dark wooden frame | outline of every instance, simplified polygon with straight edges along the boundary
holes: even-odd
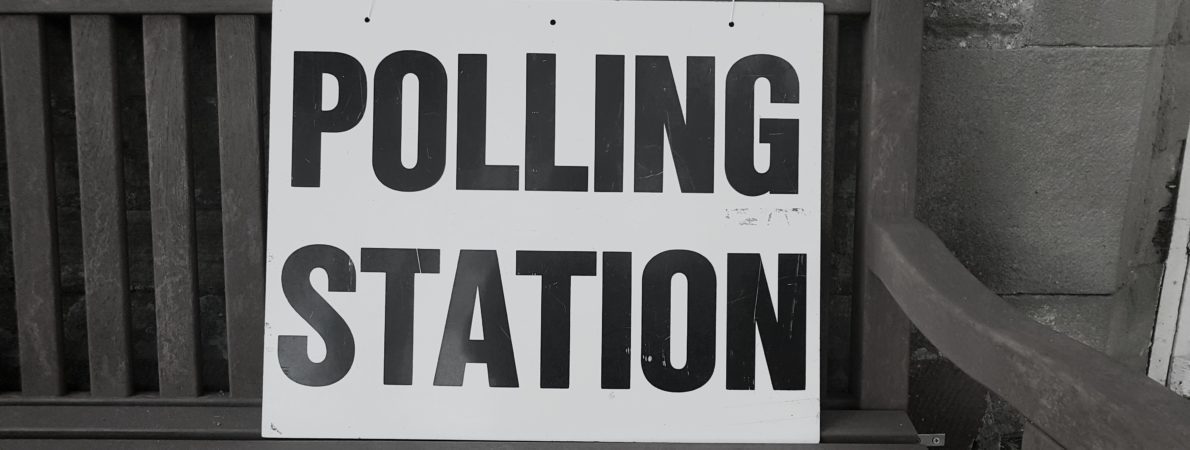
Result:
[[[0,75],[5,112],[22,376],[20,395],[0,395],[0,437],[22,448],[65,448],[73,446],[125,448],[156,445],[156,439],[192,439],[191,445],[215,448],[321,446],[326,443],[249,440],[259,436],[263,295],[263,203],[259,31],[257,16],[270,13],[271,0],[8,0],[0,5]],[[824,119],[824,210],[831,208],[839,15],[865,17],[855,269],[853,400],[825,401],[825,407],[854,408],[823,412],[823,448],[917,448],[917,437],[904,412],[908,398],[908,336],[913,324],[963,370],[1014,405],[1031,420],[1026,445],[1047,448],[1175,448],[1190,441],[1190,405],[1142,375],[1129,372],[1101,354],[1020,315],[970,275],[930,230],[913,219],[921,68],[922,0],[826,0]],[[225,273],[231,392],[227,395],[201,395],[197,369],[194,229],[191,199],[168,189],[180,181],[189,193],[190,176],[184,88],[187,82],[184,14],[215,14]],[[123,211],[111,14],[144,14],[147,111],[154,229],[168,230],[153,239],[159,322],[166,331],[159,342],[161,393],[135,396],[130,383],[126,244]],[[75,75],[92,389],[91,394],[67,394],[64,388],[54,204],[41,14],[71,14]],[[451,448],[464,444],[419,443]],[[822,228],[832,230],[829,213]],[[357,442],[360,447],[388,444]]]

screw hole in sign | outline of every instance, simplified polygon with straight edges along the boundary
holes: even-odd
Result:
[[[551,27],[553,25],[556,25],[556,21],[555,19],[551,19],[549,23],[550,23]]]
[[[729,27],[734,27],[735,25],[734,21],[732,21],[728,23]]]
[[[365,17],[364,20],[365,23],[369,23],[370,21],[370,17]]]

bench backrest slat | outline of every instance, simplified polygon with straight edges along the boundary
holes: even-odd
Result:
[[[871,13],[864,32],[863,74],[860,131],[860,151],[857,181],[857,261],[868,261],[872,252],[876,222],[882,219],[913,215],[917,149],[918,106],[921,81],[921,47],[923,28],[923,3],[918,0],[873,0]],[[861,264],[856,266],[856,300],[853,307],[853,390],[861,409],[904,410],[908,405],[909,343],[910,323],[900,308],[876,278]]]
[[[83,248],[91,393],[103,397],[121,397],[132,394],[129,291],[123,160],[121,151],[113,19],[105,14],[71,17],[71,30]]]
[[[46,83],[43,26],[41,18],[36,16],[0,16],[0,77],[3,81],[3,93],[12,235],[15,292],[22,393],[31,396],[59,396],[64,390],[60,296],[55,195],[52,156],[49,143],[48,98]]]
[[[198,333],[197,272],[195,232],[187,102],[187,23],[181,15],[148,15],[143,18],[146,113],[151,197],[151,215],[156,303],[158,361],[160,393],[164,397],[192,397],[200,394]]]
[[[822,367],[820,371],[821,389],[825,396],[827,389],[829,372],[827,365],[829,361],[830,315],[825,312],[834,291],[833,285],[835,274],[832,268],[833,249],[831,245],[834,240],[835,230],[833,226],[835,187],[835,177],[836,145],[835,134],[837,123],[837,104],[839,52],[839,17],[835,15],[825,16],[824,29],[822,110],[821,207],[821,214],[820,291],[820,303],[821,307],[820,322],[820,359]]]
[[[216,16],[215,36],[219,115],[219,138],[221,177],[225,296],[226,300],[229,377],[231,394],[237,397],[258,398],[261,393],[261,368],[263,356],[264,290],[264,245],[262,148],[260,126],[260,110],[257,18],[250,15]]]

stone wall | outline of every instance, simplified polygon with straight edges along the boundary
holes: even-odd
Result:
[[[917,215],[935,231],[978,278],[1032,318],[1110,354],[1141,372],[1146,364],[1160,278],[1187,120],[1188,60],[1184,38],[1188,13],[1180,0],[927,0]],[[911,408],[920,432],[946,432],[951,448],[1019,448],[1021,418],[1006,405],[960,373],[922,339],[915,339]]]

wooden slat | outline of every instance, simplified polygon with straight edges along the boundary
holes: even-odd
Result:
[[[116,98],[115,54],[113,20],[111,16],[72,16],[71,24],[75,89],[76,122],[80,188],[80,202],[82,223],[91,391],[93,395],[106,397],[125,396],[132,394],[130,362],[129,313],[125,214],[122,157],[119,146],[119,111]]]
[[[48,14],[66,13],[71,14],[250,14],[269,14],[272,8],[272,0],[6,0],[0,4],[0,13],[25,13]]]
[[[48,131],[48,96],[46,87],[42,20],[35,16],[2,16],[0,20],[0,65],[3,95],[11,218],[16,307],[22,392],[26,395],[60,395],[64,390],[59,282],[53,161]]]
[[[260,408],[255,406],[192,405],[159,406],[66,405],[45,404],[41,405],[12,405],[0,407],[0,438],[28,437],[49,438],[134,438],[244,439],[260,436]],[[6,447],[1,440],[0,447]]]
[[[186,57],[187,47],[187,32],[185,19],[180,16],[145,16],[143,20],[147,134],[148,143],[157,327],[157,338],[160,391],[162,396],[193,396],[199,394],[198,338],[196,288],[195,232],[192,200],[192,178],[188,138]]]
[[[272,9],[273,0],[7,0],[0,4],[0,13],[38,13],[43,14],[58,13],[81,14],[95,13],[112,14],[270,14]],[[799,1],[823,3],[827,14],[868,14],[872,0],[759,0],[763,1]]]
[[[821,417],[821,443],[869,443],[892,444],[918,444],[920,440],[914,427],[905,411],[883,411],[845,410],[839,411],[823,410]]]
[[[1161,449],[1184,448],[1190,441],[1190,427],[1185,426],[1190,413],[1190,403],[1139,372],[1125,367],[1104,354],[1028,318],[978,281],[925,225],[910,219],[875,226],[871,267],[921,333],[932,342],[949,361],[1008,402],[1056,442],[1070,449]]]
[[[224,258],[224,263],[230,385],[232,395],[239,397],[260,397],[263,339],[264,282],[263,217],[260,118],[258,89],[257,20],[254,15],[216,17],[216,40]]]
[[[921,72],[921,53],[923,4],[921,0],[873,0],[872,11],[867,21],[864,39],[861,130],[857,198],[857,241],[856,299],[853,311],[853,393],[857,395],[861,409],[906,409],[908,402],[909,323],[896,304],[867,268],[878,252],[872,247],[876,220],[893,217],[912,217],[914,209],[914,189],[916,173],[918,112]]]
[[[837,103],[838,39],[838,16],[827,16],[824,20],[822,115],[821,205],[820,303],[821,307],[820,314],[820,390],[825,398],[830,370],[827,366],[828,341],[830,334],[830,316],[827,312],[834,290],[834,275],[833,266],[831,262],[835,232],[833,225],[834,199],[834,176],[836,155],[835,138]]]
[[[122,406],[101,405],[0,405],[0,438],[40,438],[195,439],[251,439],[260,437],[261,411],[260,406],[238,406],[196,403],[167,406],[152,405]],[[791,448],[844,449],[849,444],[873,444],[879,446],[859,448],[919,448],[916,433],[905,412],[883,411],[824,410],[822,414],[822,447],[810,446]],[[511,443],[398,441],[370,441],[388,446],[409,445],[418,448],[441,446],[448,448],[474,448],[509,447]],[[516,443],[513,447],[555,448],[574,443]],[[629,444],[577,444],[593,448],[634,448]],[[684,444],[636,444],[643,448],[686,448]],[[283,440],[267,440],[287,444],[283,448],[307,441]],[[337,441],[333,447],[346,445],[348,441]]]
[[[94,397],[88,392],[71,392],[64,395],[55,397],[28,397],[22,396],[18,393],[6,393],[0,396],[0,409],[13,406],[17,407],[34,406],[84,406],[88,407],[125,406],[146,407],[153,408],[179,406],[192,407],[204,406],[209,407],[260,407],[263,402],[259,399],[244,399],[230,397],[227,393],[221,392],[206,394],[196,397],[162,397],[154,392],[140,392],[131,396],[115,398]]]

